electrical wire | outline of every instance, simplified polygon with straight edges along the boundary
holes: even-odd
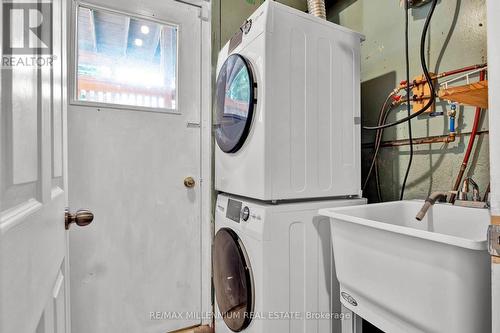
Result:
[[[420,55],[421,65],[426,81],[430,88],[431,94],[429,100],[425,106],[420,110],[406,117],[391,123],[377,126],[364,126],[363,129],[368,130],[377,130],[392,127],[406,122],[412,119],[417,117],[427,111],[435,102],[435,88],[431,77],[428,69],[425,57],[425,47],[428,29],[434,13],[438,0],[432,0],[432,4],[427,16],[423,29],[421,37],[420,48]],[[409,83],[407,81],[407,86]]]
[[[414,154],[413,150],[412,133],[411,125],[410,121],[427,110],[435,101],[435,93],[431,94],[433,96],[420,112],[411,115],[411,104],[407,105],[408,116],[394,123],[389,124],[385,124],[389,113],[394,105],[386,111],[387,104],[390,98],[395,95],[394,90],[386,99],[379,113],[378,126],[372,128],[368,127],[364,127],[364,129],[373,130],[377,130],[374,146],[374,153],[371,164],[362,189],[364,191],[366,188],[373,172],[375,170],[377,193],[379,201],[382,201],[381,191],[378,174],[378,155],[382,141],[383,129],[396,125],[400,123],[408,122],[409,127],[410,155],[410,159],[401,192],[401,198],[403,198],[407,180],[412,163]],[[435,90],[434,85],[427,68],[425,57],[425,46],[427,31],[438,1],[433,1],[432,6],[429,11],[422,34],[420,48],[420,58],[422,67],[426,80],[425,82],[429,82],[430,89],[433,93]],[[411,84],[409,80],[409,59],[407,59],[407,73],[406,88],[407,98],[409,101]],[[408,30],[409,5],[405,5],[406,23],[405,44],[409,42],[407,36]],[[409,58],[409,52],[407,49],[406,54]],[[408,45],[404,45],[408,48]]]
[[[406,82],[409,83],[410,82],[410,73],[409,42],[409,0],[405,0],[405,50],[406,72]],[[413,161],[414,153],[413,139],[412,130],[411,119],[408,119],[408,131],[410,152],[409,159],[405,175],[400,194],[400,200],[403,200],[405,192],[407,182]],[[407,84],[406,86],[407,104],[407,112],[408,118],[411,116],[411,89],[409,84]],[[431,89],[432,93],[435,90]]]

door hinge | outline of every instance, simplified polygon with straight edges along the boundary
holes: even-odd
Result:
[[[500,225],[490,225],[488,229],[488,249],[491,256],[493,256],[500,257]]]
[[[201,7],[200,10],[199,15],[198,17],[203,21],[208,22],[209,20],[209,10],[207,8],[203,7]]]

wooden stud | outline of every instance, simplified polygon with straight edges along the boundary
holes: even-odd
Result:
[[[500,225],[500,216],[491,216],[491,224],[494,225]],[[492,256],[492,264],[496,264],[500,265],[500,257]]]
[[[430,87],[426,80],[425,74],[423,74],[414,78],[413,77],[413,82],[419,82],[412,89],[411,93],[412,97],[411,99],[415,98],[418,100],[412,101],[413,107],[413,113],[418,112],[425,107],[431,95]],[[431,113],[435,111],[435,103],[425,112],[427,113]],[[433,84],[436,89],[437,86],[437,80],[433,80]],[[433,73],[429,73],[432,78],[436,75]]]
[[[484,81],[476,82],[471,84],[454,87],[450,87],[447,89],[443,89],[439,91],[439,97],[443,99],[458,103],[482,108],[487,110],[488,106],[488,81]]]
[[[500,216],[492,216],[491,219],[491,224],[496,225],[500,225]]]

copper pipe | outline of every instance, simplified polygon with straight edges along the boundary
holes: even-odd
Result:
[[[439,74],[431,75],[431,79],[433,80],[445,77],[462,73],[478,69],[483,68],[487,66],[487,63],[483,63],[485,64],[480,64],[468,66],[463,68],[453,70],[440,73]],[[422,84],[428,81],[425,78],[421,80],[416,80],[411,83],[410,84],[410,88],[416,85]],[[398,92],[406,88],[407,83],[406,80],[404,80],[400,82],[400,86],[396,89]]]
[[[419,97],[415,96],[411,98],[410,102],[426,101],[427,100],[431,97],[429,96],[423,96]],[[394,106],[398,106],[400,105],[408,102],[408,99],[404,98],[401,98],[401,99],[397,101],[393,101],[392,104]],[[438,97],[437,95],[436,97]]]
[[[451,143],[455,141],[457,136],[453,133],[448,134],[450,135],[425,138],[415,139],[412,140],[414,145],[428,144],[439,143]],[[410,140],[397,140],[392,142],[382,143],[381,147],[395,147],[408,145],[410,144]]]
[[[416,145],[438,143],[450,143],[455,141],[457,136],[463,136],[468,135],[473,133],[470,132],[468,133],[450,133],[449,135],[435,136],[424,138],[413,139],[413,144]],[[401,139],[403,140],[398,140],[384,141],[381,143],[381,147],[398,147],[403,146],[411,144],[408,139]],[[362,148],[373,148],[373,143],[364,143]],[[483,131],[479,131],[475,134],[477,135],[485,134],[489,133],[489,130],[485,130]]]

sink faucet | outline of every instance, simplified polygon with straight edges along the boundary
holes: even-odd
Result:
[[[438,200],[442,199],[446,199],[447,196],[449,192],[434,192],[426,199],[424,204],[416,216],[417,221],[422,221],[425,216],[427,212]]]
[[[479,186],[470,176],[464,179],[461,191],[434,192],[426,199],[424,204],[416,216],[416,219],[421,222],[427,213],[427,212],[435,203],[441,199],[445,199],[449,194],[453,194],[458,195],[458,200],[453,201],[453,205],[474,208],[488,208],[487,195],[485,200],[481,201]],[[473,189],[472,194],[472,200],[468,200],[467,194],[469,191],[469,186],[471,185]]]
[[[471,177],[467,177],[466,180],[468,180],[468,181],[473,188],[473,195],[472,200],[475,201],[481,201],[480,194],[479,186],[478,185]]]
[[[474,208],[488,208],[489,206],[488,201],[488,197],[489,196],[485,195],[485,200],[481,200],[480,192],[478,184],[470,177],[464,179],[462,188],[458,195],[458,199],[452,204],[459,206]],[[467,194],[469,191],[469,186],[472,186],[472,200],[468,198]]]
[[[468,200],[469,186],[469,182],[468,178],[465,178],[462,184],[461,190],[458,191],[458,199],[456,200],[462,201],[466,201]],[[454,203],[454,202],[455,201],[451,202]]]

